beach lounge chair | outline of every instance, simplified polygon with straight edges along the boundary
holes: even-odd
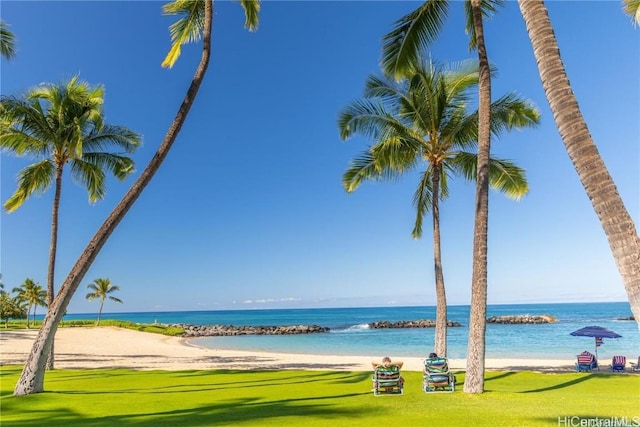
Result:
[[[577,362],[574,368],[579,372],[590,372],[594,369],[598,367],[596,358],[593,354],[587,351],[585,351],[577,356]]]
[[[613,356],[611,364],[611,370],[614,371],[625,371],[626,361],[626,357],[624,356]]]
[[[424,363],[423,380],[423,388],[425,392],[444,391],[453,392],[455,389],[455,375],[449,369],[447,359],[443,357],[427,358]]]
[[[403,390],[404,380],[400,372],[400,367],[396,365],[386,366],[381,365],[376,367],[373,376],[373,391],[376,396],[383,394],[403,394]]]
[[[631,362],[629,362],[631,366],[631,371],[634,372],[640,372],[640,357],[639,355],[637,363]]]

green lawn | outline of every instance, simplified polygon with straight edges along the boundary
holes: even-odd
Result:
[[[405,395],[375,397],[371,392],[371,374],[367,372],[313,371],[139,371],[119,369],[71,370],[57,370],[46,373],[45,393],[18,398],[11,396],[21,367],[1,367],[0,372],[1,425],[5,427],[16,426],[191,426],[372,426],[379,425],[402,426],[563,426],[580,425],[580,419],[627,417],[631,425],[640,425],[640,376],[635,374],[579,373],[547,374],[528,372],[489,372],[485,383],[486,393],[479,395],[469,395],[462,392],[463,373],[457,374],[459,388],[453,393],[424,393],[421,388],[421,373],[405,372]],[[567,423],[558,424],[558,417],[567,417]]]

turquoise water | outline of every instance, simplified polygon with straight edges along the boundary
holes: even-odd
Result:
[[[142,323],[158,322],[163,324],[180,323],[207,325],[215,324],[260,326],[314,324],[331,328],[331,332],[325,334],[270,336],[208,337],[191,340],[194,344],[211,348],[317,354],[360,355],[390,355],[394,357],[424,357],[433,349],[434,329],[369,329],[366,324],[376,321],[435,319],[435,307],[367,307],[355,308],[293,309],[124,313],[103,313],[102,318],[126,320]],[[546,358],[571,359],[584,350],[595,351],[594,338],[570,336],[570,333],[585,326],[596,325],[610,329],[623,336],[618,339],[605,339],[603,345],[597,349],[600,360],[610,360],[613,355],[624,355],[635,361],[640,353],[640,333],[636,322],[615,320],[632,315],[627,302],[613,303],[595,303],[492,305],[488,307],[487,316],[530,314],[535,315],[548,314],[559,318],[559,323],[538,325],[507,325],[487,324],[486,351],[488,358]],[[469,306],[449,306],[448,319],[462,323],[462,327],[448,328],[448,356],[452,358],[466,358]],[[96,314],[75,314],[65,316],[65,320],[94,318]]]

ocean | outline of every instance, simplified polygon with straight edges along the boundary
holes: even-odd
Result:
[[[302,335],[212,337],[192,339],[193,344],[210,348],[309,354],[321,354],[406,357],[425,357],[434,347],[434,329],[369,329],[368,323],[385,320],[389,321],[435,319],[435,307],[376,307],[205,311],[104,313],[101,318],[147,323],[210,325],[214,324],[264,326],[293,325],[316,325],[330,327],[330,333]],[[600,361],[610,360],[613,355],[625,355],[628,360],[635,361],[640,354],[640,333],[636,322],[619,320],[632,315],[628,302],[600,303],[517,304],[488,306],[487,316],[514,315],[552,315],[559,319],[558,323],[534,325],[514,325],[488,324],[486,335],[486,358],[575,359],[575,355],[585,350],[596,351],[594,338],[570,336],[570,333],[585,326],[599,325],[617,332],[622,338],[605,340],[597,350]],[[448,306],[448,319],[460,323],[462,327],[448,327],[448,358],[466,358],[468,331],[469,306]],[[96,313],[66,314],[65,320],[96,318]]]

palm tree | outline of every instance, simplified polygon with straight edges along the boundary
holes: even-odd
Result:
[[[92,283],[87,286],[92,292],[87,293],[86,298],[87,300],[91,301],[95,299],[100,299],[100,304],[96,326],[99,326],[101,314],[103,307],[103,305],[108,296],[110,300],[121,303],[123,301],[109,294],[119,290],[119,286],[111,284],[110,279],[106,278],[105,279],[99,278]]]
[[[422,167],[422,175],[414,195],[416,215],[412,236],[418,239],[422,234],[422,221],[426,213],[431,211],[433,219],[433,231],[436,308],[435,353],[446,357],[447,308],[440,245],[440,221],[439,200],[448,198],[448,179],[455,174],[470,180],[476,178],[477,155],[469,150],[475,149],[478,135],[478,112],[469,113],[467,106],[470,89],[478,84],[478,68],[476,62],[468,62],[453,70],[447,70],[432,63],[412,65],[413,73],[399,83],[383,77],[370,76],[366,85],[364,99],[353,102],[342,111],[339,117],[339,129],[343,140],[355,134],[361,134],[374,140],[375,144],[353,162],[343,176],[344,187],[349,192],[353,191],[365,180],[393,179],[404,173]],[[539,119],[537,110],[513,95],[508,95],[491,104],[494,118],[490,128],[496,134],[504,129],[518,128],[536,125]],[[507,160],[491,159],[489,178],[493,187],[516,199],[524,195],[528,189],[523,170]]]
[[[470,36],[470,48],[477,49],[479,64],[479,117],[475,223],[474,228],[472,289],[467,362],[467,374],[464,387],[466,393],[481,393],[484,389],[484,374],[487,280],[487,232],[488,228],[489,162],[490,155],[491,87],[490,68],[484,38],[483,17],[492,15],[504,0],[465,0],[466,29]],[[385,73],[398,79],[409,70],[411,65],[436,38],[448,13],[448,2],[444,0],[427,0],[419,8],[396,21],[394,29],[383,38],[383,58],[382,63]]]
[[[13,33],[8,29],[8,25],[3,21],[0,21],[0,56],[1,56],[8,60],[12,59],[15,55],[15,37]]]
[[[632,22],[636,25],[640,25],[640,0],[623,0],[623,9],[625,13],[632,17]]]
[[[47,314],[14,391],[15,396],[27,395],[43,391],[44,383],[44,363],[51,348],[58,325],[72,297],[90,266],[112,233],[159,169],[178,135],[192,106],[208,67],[211,49],[211,33],[213,5],[211,0],[177,0],[164,6],[165,13],[173,15],[178,14],[185,15],[170,27],[173,43],[172,54],[165,63],[169,67],[179,56],[179,45],[202,38],[203,43],[201,59],[181,105],[161,144],[150,162],[136,181],[103,223],[80,256],[62,285],[52,307]],[[251,30],[257,29],[260,1],[242,0],[240,2],[245,11],[245,27]]]
[[[28,329],[30,325],[29,322],[29,315],[33,306],[33,321],[35,321],[36,310],[37,306],[47,306],[46,297],[47,297],[46,292],[42,287],[31,279],[27,278],[20,287],[14,288],[13,291],[17,293],[17,300],[18,302],[27,304],[27,315],[26,328]]]
[[[55,295],[54,282],[58,235],[59,212],[64,168],[69,164],[72,177],[86,187],[91,203],[101,200],[106,193],[105,168],[121,181],[133,172],[133,161],[125,155],[106,151],[111,148],[131,153],[140,145],[141,136],[128,129],[104,123],[102,110],[104,91],[102,86],[91,87],[76,76],[63,85],[43,84],[31,90],[22,98],[4,97],[0,98],[0,110],[3,120],[10,125],[0,131],[0,148],[18,156],[27,156],[39,160],[20,171],[18,175],[18,188],[4,204],[5,211],[10,212],[17,210],[31,195],[45,192],[53,185],[55,189],[52,211],[51,231],[47,278],[48,303],[51,307]],[[47,367],[53,369],[53,355]]]
[[[544,90],[564,145],[605,232],[614,258],[623,280],[633,314],[640,328],[640,239],[634,223],[594,143],[569,82],[545,4],[540,0],[517,0],[519,4],[533,48]]]

